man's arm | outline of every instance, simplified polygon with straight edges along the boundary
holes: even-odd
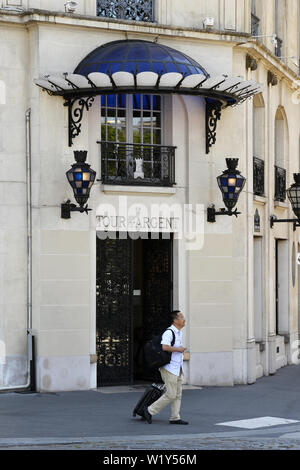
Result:
[[[163,344],[162,343],[162,348],[164,351],[171,352],[179,352],[183,353],[187,348],[180,346],[182,347],[175,347]]]

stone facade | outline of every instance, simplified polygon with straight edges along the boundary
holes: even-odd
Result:
[[[251,4],[250,0],[184,1],[155,0],[153,23],[96,17],[96,0],[79,0],[75,14],[65,12],[63,0],[0,0],[0,160],[1,164],[0,205],[1,222],[0,233],[0,354],[0,388],[23,386],[27,382],[28,276],[28,240],[25,112],[30,109],[32,214],[32,331],[36,339],[37,387],[39,391],[77,390],[96,387],[96,365],[90,358],[96,353],[96,285],[95,276],[96,254],[96,219],[101,204],[115,204],[119,195],[126,195],[129,204],[139,201],[149,208],[151,203],[204,205],[205,210],[213,202],[217,209],[223,205],[216,178],[225,168],[225,157],[239,157],[239,169],[248,181],[238,203],[239,217],[218,217],[215,224],[204,222],[204,243],[201,249],[187,251],[183,240],[174,242],[174,307],[181,309],[188,319],[183,339],[190,352],[189,361],[185,361],[185,382],[196,385],[228,385],[254,383],[260,376],[275,373],[277,369],[296,360],[298,344],[298,266],[295,260],[298,250],[298,232],[293,230],[292,224],[276,224],[270,229],[269,217],[274,214],[280,219],[293,217],[289,202],[274,201],[274,164],[286,170],[286,187],[291,186],[293,173],[299,172],[299,67],[298,63],[299,51],[299,6],[296,0],[279,0],[275,16],[276,0],[255,1],[252,11],[259,20],[259,39],[251,37]],[[60,218],[60,204],[74,197],[64,175],[74,161],[73,149],[87,149],[89,162],[100,176],[100,100],[96,99],[91,109],[84,115],[81,134],[75,139],[73,148],[68,147],[68,115],[62,98],[50,96],[34,84],[33,79],[52,73],[73,72],[81,60],[97,47],[110,42],[124,39],[139,39],[159,42],[186,54],[198,62],[212,75],[228,74],[263,83],[263,92],[253,100],[223,111],[217,127],[217,141],[207,155],[205,151],[205,103],[202,97],[171,95],[165,99],[165,143],[176,147],[176,186],[170,189],[110,186],[97,181],[92,188],[89,206],[93,209],[89,215],[74,213],[68,221]],[[253,155],[263,160],[265,169],[264,194],[253,195]],[[273,33],[282,39],[281,58],[275,56]],[[214,26],[209,30],[202,26],[205,17],[214,17]],[[254,232],[254,215],[257,210],[260,218],[260,230]],[[246,68],[247,56],[254,59],[255,67]],[[277,78],[270,84],[270,73]],[[279,305],[276,321],[276,297]],[[276,278],[276,245],[278,265]]]

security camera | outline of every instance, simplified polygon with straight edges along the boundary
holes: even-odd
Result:
[[[64,4],[65,7],[65,11],[69,13],[73,13],[75,12],[78,5],[78,2],[74,1],[68,1]]]
[[[212,17],[205,17],[203,20],[203,24],[204,28],[210,28],[214,26],[214,18]]]

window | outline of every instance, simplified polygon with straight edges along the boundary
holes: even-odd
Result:
[[[153,8],[154,0],[121,0],[123,1],[115,0],[97,0],[97,16],[109,17],[110,18],[122,19],[139,21],[152,22],[154,21],[154,13]]]
[[[258,16],[257,17],[256,4],[256,0],[252,0],[251,5],[251,35],[254,36],[258,36],[259,34],[259,26],[260,20]]]
[[[110,94],[101,96],[101,163],[102,181],[108,184],[143,184],[163,186],[172,186],[175,182],[175,148],[163,145],[164,139],[163,124],[163,107],[164,97],[153,94],[126,94],[114,95]]]
[[[283,111],[279,108],[276,113],[275,120],[275,131],[274,148],[275,170],[275,200],[284,202],[286,198],[285,189],[286,191],[286,173],[285,166],[286,156],[285,154],[288,147],[286,125],[285,117]]]
[[[128,95],[122,94],[120,95],[103,95],[101,99],[101,140],[108,142],[125,142],[129,143],[158,145],[162,144],[162,97],[158,95],[138,94]]]
[[[264,105],[264,101],[261,94],[255,96],[253,100],[253,194],[260,196],[264,196],[265,192],[264,179],[265,170],[264,159],[264,152],[265,154],[264,145],[265,140],[264,137],[265,130],[264,119],[264,114],[265,110]]]

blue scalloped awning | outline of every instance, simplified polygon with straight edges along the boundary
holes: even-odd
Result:
[[[91,73],[96,72],[100,72],[109,75],[121,71],[125,71],[134,74],[147,71],[155,72],[160,75],[169,72],[178,72],[185,76],[193,74],[201,74],[209,76],[205,69],[194,60],[183,53],[164,45],[148,41],[140,40],[121,40],[102,45],[94,50],[84,58],[76,68],[74,73],[86,76]]]
[[[261,85],[252,80],[245,81],[242,77],[230,77],[224,74],[212,76],[197,62],[183,53],[167,46],[153,42],[138,40],[124,40],[107,43],[97,48],[87,55],[79,64],[73,73],[50,74],[35,80],[36,84],[51,94],[62,96],[67,100],[101,94],[136,93],[171,93],[202,96],[206,98],[219,101],[223,107],[238,104],[262,91]]]

